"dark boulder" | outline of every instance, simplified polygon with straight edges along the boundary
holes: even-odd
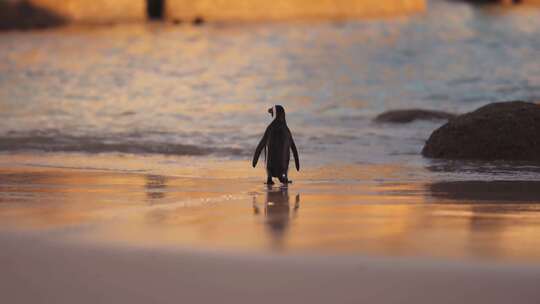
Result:
[[[34,5],[27,1],[7,1],[7,2],[0,0],[0,30],[7,30],[24,29],[22,30],[41,28],[45,28],[63,25],[67,22],[62,16],[43,8]]]
[[[447,120],[456,117],[455,114],[439,111],[426,110],[420,109],[406,109],[402,110],[394,110],[385,112],[377,116],[375,119],[376,122],[387,123],[407,123],[412,122],[416,120]]]
[[[504,160],[540,161],[540,105],[534,103],[518,101],[494,103],[482,107],[472,112],[458,116],[433,132],[423,148],[422,153],[425,157],[448,159]]]

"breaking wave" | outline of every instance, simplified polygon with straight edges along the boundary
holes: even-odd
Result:
[[[139,140],[112,138],[85,136],[59,135],[50,136],[44,135],[17,135],[15,136],[4,136],[0,137],[0,151],[4,152],[27,151],[58,152],[104,153],[109,153],[113,152],[135,154],[153,154],[201,156],[214,154],[219,155],[246,155],[246,150],[233,147],[213,147],[176,143],[147,140]]]

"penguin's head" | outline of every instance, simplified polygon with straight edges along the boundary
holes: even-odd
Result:
[[[285,112],[284,108],[280,105],[276,105],[271,108],[268,109],[268,111],[272,117],[275,117],[275,119],[285,119]]]

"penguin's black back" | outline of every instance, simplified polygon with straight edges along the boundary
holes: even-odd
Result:
[[[290,156],[291,138],[289,129],[284,121],[275,120],[269,127],[269,131],[267,145],[267,161],[266,165],[268,171],[272,177],[283,177],[284,174],[287,175],[289,164]]]

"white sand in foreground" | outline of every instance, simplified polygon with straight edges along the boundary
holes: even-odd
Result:
[[[1,248],[0,253],[0,303],[22,303],[263,303],[491,303],[540,303],[540,266],[490,264],[467,262],[445,262],[382,258],[352,257],[313,257],[262,255],[239,255],[140,249],[126,249],[51,241],[42,236],[0,234]]]

